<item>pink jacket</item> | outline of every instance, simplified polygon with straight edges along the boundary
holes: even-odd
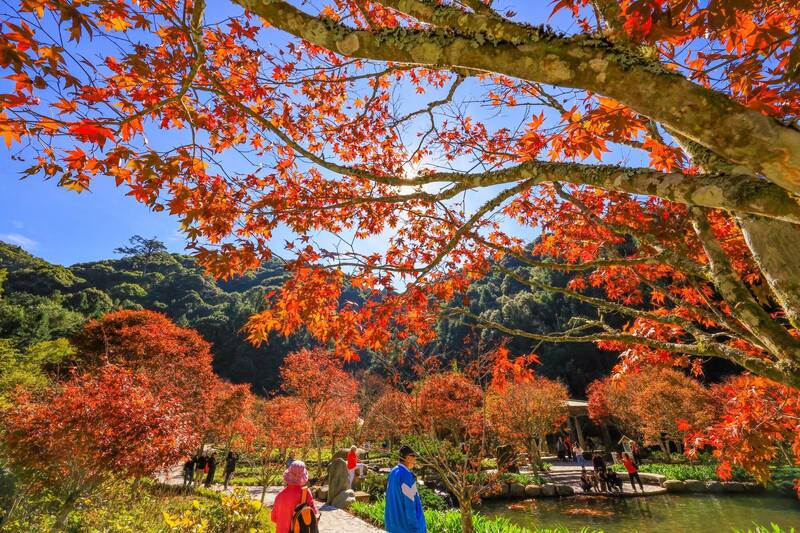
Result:
[[[280,492],[276,497],[271,514],[271,518],[276,527],[276,533],[289,533],[291,522],[296,506],[300,504],[303,490],[306,490],[307,500],[307,504],[313,508],[316,515],[317,513],[313,497],[310,491],[298,485],[289,485]]]

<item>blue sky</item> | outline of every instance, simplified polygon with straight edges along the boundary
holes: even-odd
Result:
[[[55,183],[36,177],[20,180],[20,171],[31,164],[13,160],[9,151],[0,146],[0,162],[3,172],[0,176],[0,240],[20,245],[32,253],[52,262],[63,264],[70,264],[113,257],[113,248],[125,243],[130,236],[138,234],[148,237],[155,236],[165,243],[171,251],[180,252],[184,250],[185,241],[179,230],[178,221],[167,214],[151,212],[147,207],[126,196],[124,189],[117,189],[110,178],[98,177],[93,183],[91,191],[80,194],[57,187]],[[551,9],[549,0],[495,2],[500,7],[512,9],[518,13],[517,19],[539,23],[545,21]],[[231,13],[230,6],[212,1],[206,20],[217,20]],[[566,21],[566,16],[551,21],[555,27]],[[560,27],[568,32],[575,28]],[[16,144],[12,152],[19,150]]]

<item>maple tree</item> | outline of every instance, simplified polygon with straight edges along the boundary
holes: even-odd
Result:
[[[311,425],[309,420],[304,416],[305,406],[299,399],[287,396],[278,396],[269,400],[257,399],[251,407],[250,417],[256,428],[253,439],[248,441],[248,448],[254,452],[260,469],[260,481],[262,486],[261,501],[263,503],[267,488],[274,482],[274,478],[282,471],[288,456],[289,450],[306,447],[310,441],[311,433]]]
[[[388,387],[370,406],[366,413],[364,424],[364,434],[366,438],[386,442],[391,450],[395,443],[400,443],[405,436],[411,433],[413,422],[413,399],[408,393]]]
[[[480,376],[454,370],[430,375],[415,384],[408,410],[412,422],[409,441],[419,457],[420,464],[434,470],[447,489],[456,499],[460,514],[462,530],[468,533],[474,531],[472,519],[472,505],[480,501],[481,495],[489,495],[495,488],[499,471],[489,475],[482,470],[483,459],[491,456],[488,446],[489,423],[484,402],[484,392],[474,378]]]
[[[108,313],[98,319],[87,322],[73,340],[79,354],[77,364],[84,372],[101,365],[110,363],[145,374],[162,388],[165,402],[168,398],[180,405],[197,428],[208,428],[210,423],[217,422],[209,416],[214,406],[212,402],[226,391],[226,385],[213,373],[210,346],[196,331],[178,326],[163,314],[150,311],[134,311],[125,310]]]
[[[61,505],[53,531],[61,531],[67,517],[79,499],[97,490],[107,481],[117,476],[144,477],[174,466],[200,440],[197,430],[178,405],[164,399],[161,393],[163,389],[148,376],[123,367],[107,364],[91,374],[81,374],[59,386],[37,395],[21,391],[13,405],[1,410],[2,427],[0,438],[8,464],[24,479],[28,478],[54,491],[60,499]]]
[[[218,443],[223,443],[225,452],[231,449],[235,443],[245,443],[252,440],[258,430],[255,424],[249,415],[256,399],[250,390],[249,386],[244,384],[233,384],[217,379],[208,394],[211,396],[210,401],[209,420],[203,442]]]
[[[772,478],[770,463],[778,463],[793,459],[796,464],[800,464],[800,394],[796,389],[778,384],[757,376],[739,375],[711,388],[722,405],[721,414],[708,426],[687,435],[686,440],[690,456],[695,455],[707,445],[714,447],[714,454],[719,460],[717,471],[722,479],[731,479],[733,466],[738,466],[750,474],[759,482],[765,484]],[[795,486],[800,496],[800,480],[795,480]]]
[[[287,355],[280,369],[283,391],[298,400],[303,407],[303,417],[310,423],[311,440],[317,452],[318,471],[321,476],[323,471],[321,450],[323,441],[326,437],[333,439],[342,433],[342,419],[349,421],[358,416],[358,405],[356,401],[357,383],[343,368],[343,360],[330,351],[323,348],[303,349]]]
[[[647,445],[659,445],[668,457],[669,451],[666,441],[672,441],[678,444],[683,443],[687,436],[714,423],[719,412],[719,404],[711,391],[696,380],[677,370],[660,367],[644,367],[638,371],[597,381],[590,386],[588,393],[590,418],[602,422],[611,420],[630,435],[640,436]]]
[[[487,397],[487,410],[494,430],[503,441],[512,443],[526,450],[532,465],[541,466],[540,446],[542,441],[549,434],[557,432],[566,421],[568,413],[567,404],[569,397],[567,389],[562,383],[542,377],[537,376],[526,381],[510,385],[490,391]]]
[[[596,306],[601,311],[576,328],[556,334],[519,330],[462,313],[463,319],[508,333],[551,342],[585,341],[624,351],[625,366],[652,359],[699,365],[692,357],[719,357],[788,386],[800,385],[800,341],[794,333],[800,319],[800,264],[792,255],[800,243],[798,94],[798,6],[791,2],[722,0],[709,4],[671,0],[559,0],[551,5],[570,35],[534,25],[548,15],[515,1],[503,12],[480,0],[334,0],[317,7],[279,1],[231,0],[229,16],[211,17],[204,0],[84,1],[78,6],[58,0],[24,0],[6,17],[0,37],[0,66],[10,71],[0,121],[7,146],[32,163],[24,174],[44,176],[80,192],[100,176],[110,176],[135,199],[179,217],[198,259],[217,277],[249,270],[272,255],[274,230],[285,226],[298,236],[286,243],[292,277],[248,326],[253,341],[265,340],[271,331],[290,333],[302,327],[349,358],[360,348],[381,349],[411,338],[423,343],[433,337],[432,318],[475,278],[496,267],[495,258],[512,255],[529,264],[577,272],[570,285],[553,287],[516,273],[519,282],[554,291]],[[504,219],[541,235],[533,249],[504,229]],[[346,282],[368,294],[365,304],[340,304]],[[365,253],[355,244],[385,234],[383,250]],[[114,42],[98,55],[81,54],[89,34],[96,43]],[[323,232],[340,244],[333,246],[313,237]],[[604,317],[614,314],[630,318],[621,325]],[[415,101],[397,101],[412,92]]]

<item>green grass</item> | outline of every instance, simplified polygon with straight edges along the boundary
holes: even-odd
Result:
[[[716,470],[716,465],[712,464],[675,464],[653,463],[639,465],[639,471],[643,473],[650,473],[664,475],[667,479],[671,479],[684,481],[690,479],[705,481],[719,480]],[[740,481],[752,481],[752,479],[741,470],[735,469],[733,473],[733,480]],[[627,472],[622,464],[613,464],[612,469],[617,472]]]
[[[475,533],[571,533],[568,528],[558,525],[548,528],[538,528],[534,530],[515,525],[505,518],[489,518],[474,512],[473,521]],[[425,510],[425,515],[428,531],[440,533],[462,533],[460,513],[456,510],[439,511],[431,510]],[[384,519],[385,501],[381,500],[374,503],[367,504],[361,503],[355,503],[352,508],[354,514],[378,526],[383,527]],[[580,533],[602,533],[602,531],[583,528]]]
[[[785,530],[775,523],[772,523],[768,526],[756,524],[746,530],[734,529],[733,533],[795,533],[795,529],[791,528],[787,530]]]

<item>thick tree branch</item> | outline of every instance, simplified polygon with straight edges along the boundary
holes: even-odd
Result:
[[[754,298],[730,263],[714,233],[704,211],[700,208],[692,208],[690,212],[694,228],[708,258],[713,280],[718,291],[730,306],[733,314],[776,358],[796,364],[800,361],[800,342],[789,334],[780,324],[776,323]]]
[[[280,29],[346,56],[436,67],[461,67],[498,73],[526,80],[593,91],[615,99],[733,161],[744,165],[789,191],[800,194],[800,132],[739,104],[723,94],[702,87],[673,72],[622,47],[617,47],[605,41],[582,36],[567,38],[492,17],[414,0],[381,0],[381,4],[407,12],[434,10],[434,16],[451,20],[453,16],[448,10],[459,12],[458,28],[476,32],[483,30],[483,35],[465,35],[449,30],[420,30],[404,28],[376,31],[357,30],[310,15],[281,0],[233,0]]]

